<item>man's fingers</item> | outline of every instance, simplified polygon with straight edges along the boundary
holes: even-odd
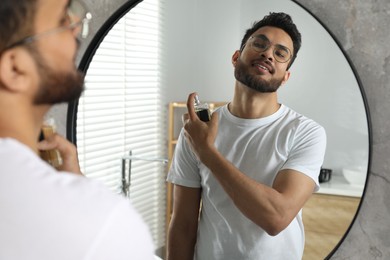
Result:
[[[197,116],[195,112],[194,105],[195,95],[197,95],[197,93],[192,93],[188,96],[187,103],[187,107],[189,119],[192,121],[197,119]]]
[[[189,119],[189,114],[187,113],[186,113],[182,115],[182,122],[184,126],[188,121]]]
[[[218,121],[218,117],[219,117],[218,113],[213,113],[211,114],[211,118],[210,122],[211,120],[213,124],[216,124]]]

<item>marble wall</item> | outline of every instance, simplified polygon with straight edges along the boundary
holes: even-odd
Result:
[[[330,259],[390,259],[390,203],[386,201],[390,198],[390,100],[390,47],[388,47],[390,36],[388,27],[390,23],[390,1],[384,0],[295,0],[321,20],[337,38],[353,63],[359,76],[367,98],[372,126],[371,164],[368,181],[359,213],[347,236]],[[127,1],[123,0],[104,0],[100,1],[86,0],[95,15],[93,25],[93,32],[120,6]],[[57,106],[52,111],[58,119],[60,131],[65,133],[66,111],[66,106]],[[78,62],[82,54],[91,38],[82,44]]]
[[[390,36],[388,27],[390,23],[390,2],[386,0],[347,0],[343,1],[333,0],[296,0],[321,20],[337,38],[350,58],[356,69],[367,97],[372,126],[371,166],[369,172],[369,177],[359,214],[345,239],[331,259],[389,259],[390,255],[390,200],[390,100],[390,48],[388,44],[390,40]]]

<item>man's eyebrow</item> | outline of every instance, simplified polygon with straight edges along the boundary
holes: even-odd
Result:
[[[275,44],[275,46],[279,46],[278,47],[287,51],[289,51],[291,50],[287,47],[283,45],[279,44]]]
[[[271,42],[266,35],[262,34],[257,35],[253,36],[255,38],[259,38],[267,41],[271,43]],[[281,44],[276,43],[275,46],[279,46],[277,47],[287,50],[288,50],[290,49],[286,46]]]
[[[269,41],[270,43],[270,41],[264,34],[261,34],[253,36],[254,38],[258,38]]]

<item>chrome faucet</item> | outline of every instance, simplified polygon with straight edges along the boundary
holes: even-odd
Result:
[[[137,160],[145,161],[160,162],[164,164],[168,164],[168,159],[162,158],[145,157],[141,157],[133,156],[132,154],[132,150],[130,150],[128,155],[122,157],[121,165],[122,183],[121,192],[124,196],[129,198],[130,196],[131,175],[131,169],[132,161]],[[126,161],[130,161],[128,163],[128,178],[126,178]]]

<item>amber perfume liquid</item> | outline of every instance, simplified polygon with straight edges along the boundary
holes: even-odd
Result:
[[[201,103],[198,96],[195,96],[195,101],[194,105],[195,111],[201,121],[206,122],[208,122],[210,119],[211,115],[209,107],[210,106],[206,103]]]

